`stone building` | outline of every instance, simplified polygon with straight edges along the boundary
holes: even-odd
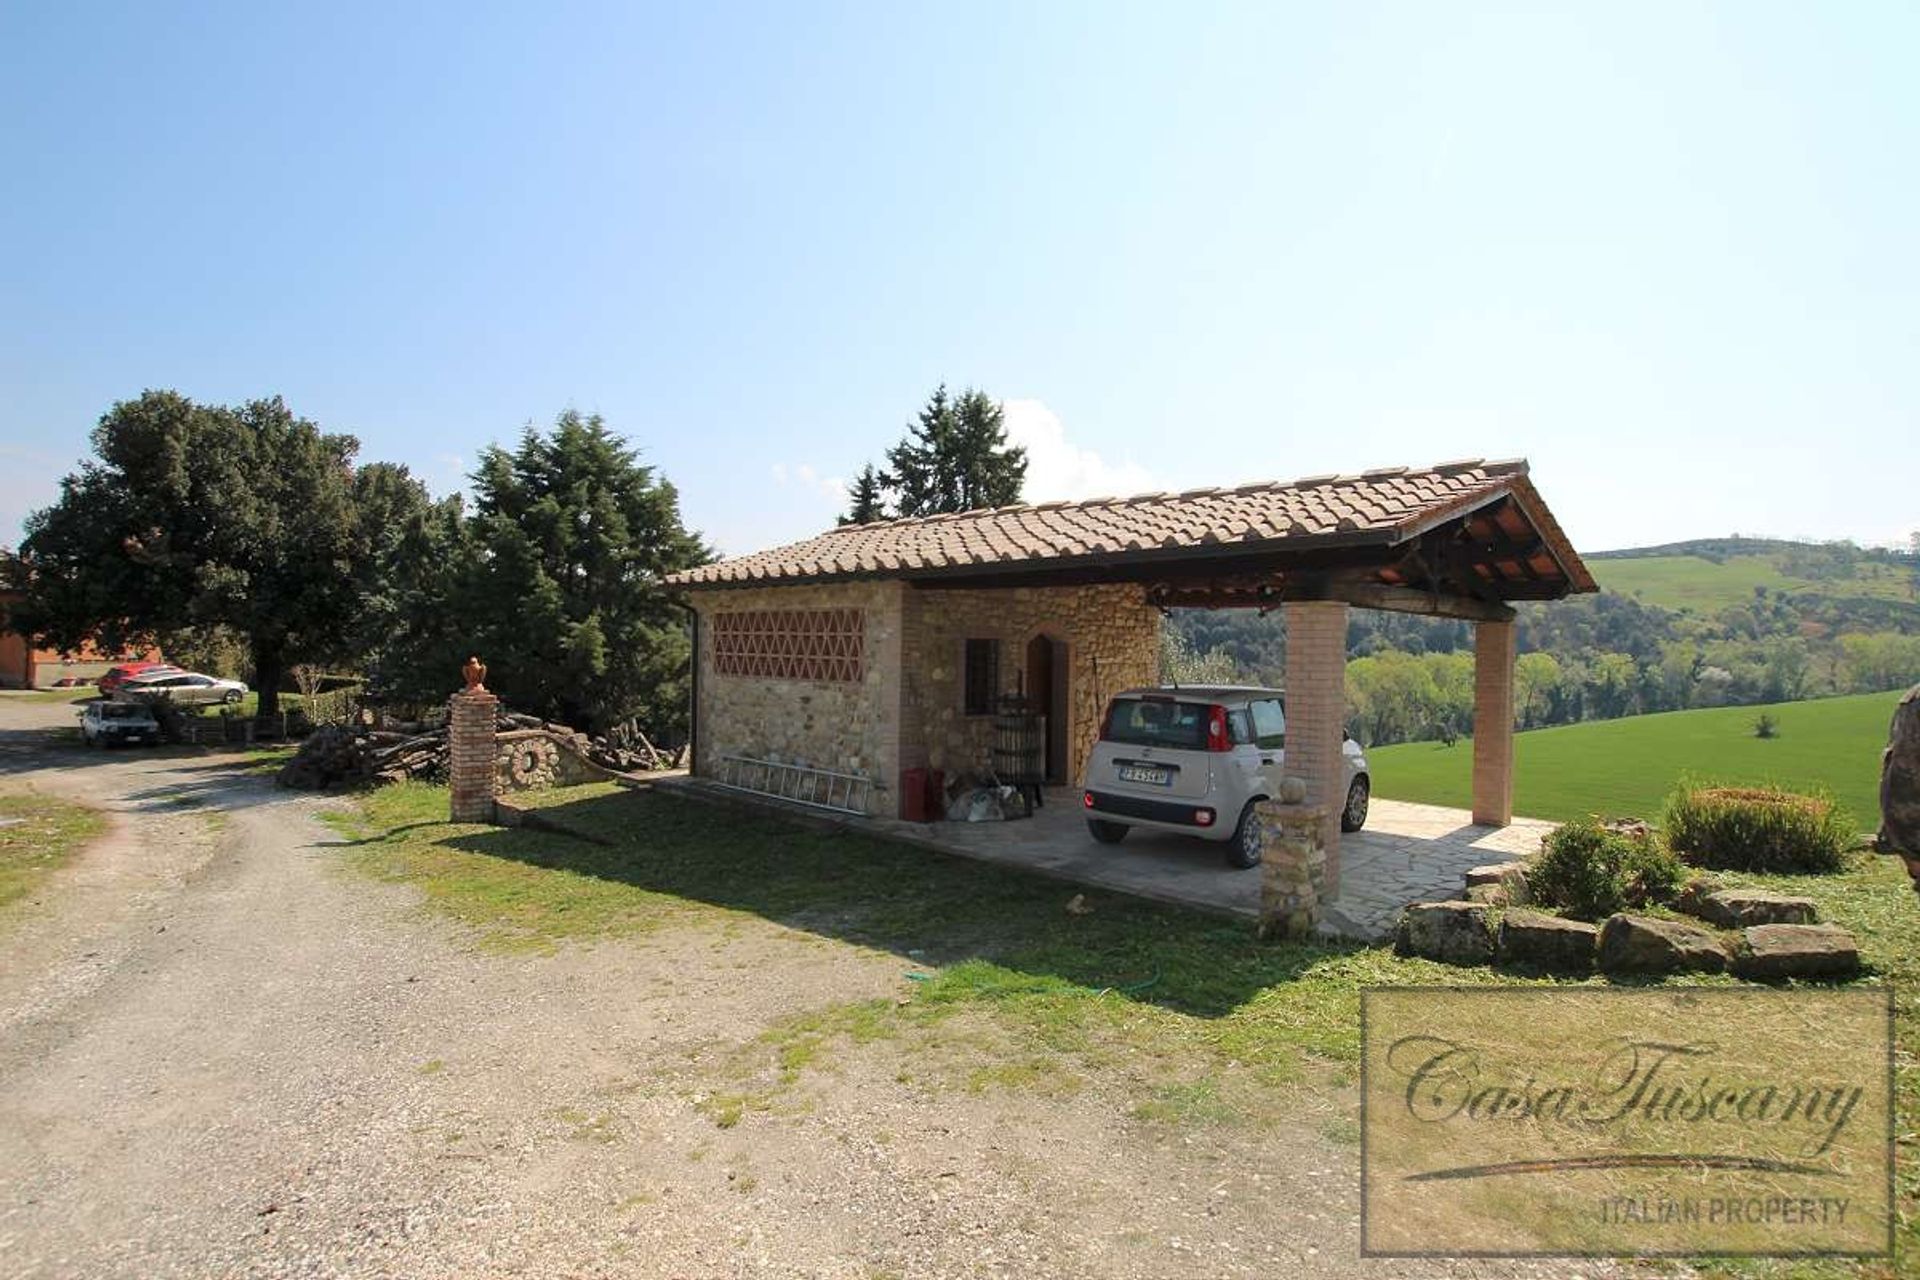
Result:
[[[889,817],[901,812],[903,772],[920,766],[961,773],[985,767],[1000,697],[1019,693],[1045,718],[1047,781],[1074,784],[1112,693],[1157,682],[1159,610],[1176,606],[1282,609],[1288,629],[1288,764],[1320,802],[1339,772],[1347,608],[1360,606],[1464,618],[1476,623],[1475,819],[1503,825],[1511,819],[1512,602],[1595,590],[1592,579],[1529,480],[1525,461],[1471,462],[1079,502],[1051,502],[837,528],[805,541],[670,576],[696,615],[694,773],[756,790],[755,780],[811,776],[815,803]]]

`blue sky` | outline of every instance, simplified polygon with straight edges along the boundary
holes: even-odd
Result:
[[[1733,532],[1893,541],[1920,527],[1920,78],[1920,8],[1912,5],[1217,5],[315,6],[34,5],[9,2],[0,30],[0,544],[86,450],[86,432],[112,402],[158,386],[219,402],[271,394],[448,492],[482,447],[571,406],[602,413],[680,486],[689,521],[732,553],[817,532],[842,506],[835,485],[894,440],[934,383],[977,385],[1006,400],[1016,433],[1034,447],[1036,500],[1521,453],[1578,546],[1591,549]]]

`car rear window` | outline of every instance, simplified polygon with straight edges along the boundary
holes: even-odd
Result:
[[[1111,705],[1104,741],[1129,745],[1200,749],[1206,746],[1210,704],[1156,699],[1115,699]]]

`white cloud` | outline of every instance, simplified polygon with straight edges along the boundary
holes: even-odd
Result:
[[[1062,420],[1040,399],[1007,399],[1002,404],[1008,441],[1027,450],[1028,462],[1024,496],[1028,502],[1120,496],[1153,490],[1157,486],[1149,469],[1131,460],[1110,461],[1095,450],[1079,447],[1068,440]]]
[[[770,469],[776,484],[782,487],[795,487],[821,498],[836,508],[844,504],[848,494],[848,485],[842,478],[823,475],[809,463],[791,464],[775,461]]]

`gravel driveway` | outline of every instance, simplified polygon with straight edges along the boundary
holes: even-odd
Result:
[[[1300,1128],[1168,1130],[1131,1123],[1121,1090],[925,1092],[902,1084],[902,1046],[871,1044],[814,1075],[792,1105],[721,1127],[704,1106],[719,1063],[763,1028],[802,1009],[900,993],[902,958],[716,910],[647,936],[533,956],[479,952],[457,925],[422,911],[413,891],[347,871],[315,798],[282,794],[223,758],[186,749],[100,754],[50,746],[42,726],[71,724],[72,710],[0,698],[0,782],[80,799],[112,814],[112,833],[57,874],[37,904],[0,919],[0,1273],[14,1277],[307,1276],[942,1276],[1433,1275],[1438,1263],[1363,1263],[1356,1255],[1356,1151],[1319,1133],[1328,1116],[1303,1113]],[[1603,1268],[1481,1263],[1458,1274],[1593,1274]]]

